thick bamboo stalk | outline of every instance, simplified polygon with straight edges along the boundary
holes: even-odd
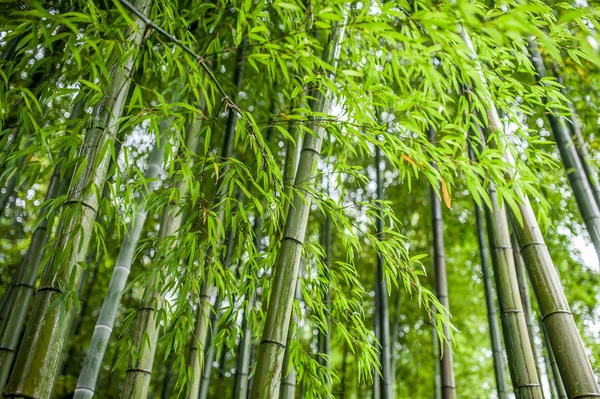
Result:
[[[96,108],[96,116],[93,126],[87,130],[80,154],[84,162],[78,166],[82,172],[78,180],[72,182],[67,199],[62,208],[60,225],[58,229],[55,250],[46,267],[38,290],[21,349],[18,353],[15,368],[5,392],[11,397],[34,398],[46,398],[50,396],[56,376],[63,345],[70,324],[72,303],[67,298],[71,296],[76,297],[76,291],[81,279],[81,267],[79,263],[85,259],[98,209],[100,198],[104,185],[118,126],[118,121],[122,113],[131,80],[130,73],[143,38],[144,24],[138,19],[136,29],[131,31],[127,40],[135,47],[126,57],[123,65],[115,68],[111,76],[112,80],[105,97]],[[148,13],[152,0],[138,0],[136,5]]]
[[[434,399],[442,399],[441,377],[440,372],[440,363],[438,360],[440,357],[440,351],[438,331],[437,330],[435,324],[432,324],[432,342],[434,359],[433,382],[434,395]]]
[[[375,289],[376,305],[376,312],[378,312],[378,339],[381,347],[379,359],[381,364],[380,385],[381,399],[393,399],[394,387],[393,375],[391,373],[391,351],[389,321],[388,294],[384,270],[384,264],[385,260],[382,254],[377,257]],[[376,188],[377,200],[383,202],[383,181],[381,164],[382,160],[380,147],[376,145],[375,150]],[[384,227],[384,215],[381,203],[376,222],[377,237],[379,241],[383,241]]]
[[[554,352],[558,368],[569,398],[592,398],[600,396],[600,390],[569,307],[557,272],[553,264],[528,197],[521,190],[516,189],[520,219],[513,216],[511,221],[519,243],[519,249],[525,263],[531,283],[536,296],[543,323],[547,332],[551,348]],[[503,134],[497,110],[489,92],[486,79],[480,69],[478,93],[484,99],[488,116],[489,129],[498,135],[500,146],[505,147]],[[459,31],[477,65],[481,68],[477,60],[477,55],[467,32],[459,25]],[[509,150],[502,151],[508,164],[515,165]],[[509,176],[512,180],[515,176]]]
[[[300,195],[297,190],[302,190],[307,185],[314,185],[316,173],[315,168],[319,158],[325,131],[324,127],[316,126],[316,135],[306,134],[303,147],[299,161],[295,181],[295,190],[293,196],[293,205],[289,208],[279,251],[274,266],[271,295],[259,350],[256,370],[251,395],[251,399],[265,399],[276,398],[278,394],[289,326],[292,310],[294,291],[297,281],[311,203],[311,195]],[[339,28],[333,30],[331,39],[329,43],[330,50],[326,52],[324,58],[325,62],[332,63],[337,59],[343,34],[343,22]],[[318,99],[311,110],[319,112],[329,112],[329,94],[325,95],[317,94]]]
[[[7,313],[0,339],[0,392],[2,392],[8,379],[17,349],[19,339],[25,326],[26,316],[33,298],[37,273],[44,254],[45,246],[49,236],[48,232],[50,228],[47,216],[49,208],[45,206],[40,212],[41,221],[37,228],[32,235],[30,246],[14,279],[10,286],[10,296],[5,304]],[[72,173],[72,169],[66,174],[65,178],[61,179],[61,167],[59,163],[55,168],[46,193],[46,200],[55,198],[66,193]]]
[[[492,277],[490,276],[489,253],[488,247],[485,235],[485,231],[482,212],[481,208],[475,202],[475,210],[477,234],[479,244],[482,268],[484,290],[486,301],[488,322],[494,363],[494,371],[497,389],[498,399],[507,399],[505,368],[504,359],[502,351],[502,345],[496,310],[495,300],[495,296],[492,284]]]
[[[205,272],[205,280],[201,288],[200,296],[200,300],[196,314],[196,324],[190,354],[190,365],[192,369],[192,380],[188,397],[190,399],[197,399],[199,393],[201,377],[203,373],[203,363],[201,360],[204,356],[204,349],[209,327],[210,315],[211,310],[208,300],[212,295],[214,288]],[[222,148],[221,153],[221,157],[225,162],[232,156],[237,118],[237,113],[232,108],[228,115],[225,128]],[[233,81],[238,91],[241,90],[245,63],[245,58],[246,46],[243,45],[238,49]],[[215,191],[214,203],[218,204],[221,198],[223,198],[228,189],[222,183],[224,179],[218,179]],[[225,217],[224,208],[218,211],[220,225],[224,225]],[[205,260],[207,266],[213,254],[209,250],[205,255]],[[227,163],[222,168],[221,175],[226,175]]]
[[[577,203],[581,215],[583,219],[597,254],[600,261],[600,211],[589,181],[588,176],[583,167],[575,145],[571,137],[568,133],[562,121],[552,112],[546,112],[557,146]],[[534,41],[530,39],[529,46],[530,58],[537,72],[536,79],[539,81],[547,76],[546,70],[541,56]],[[543,100],[547,105],[548,99],[544,97]]]
[[[150,157],[144,179],[151,182],[148,190],[144,190],[138,200],[135,217],[129,225],[127,233],[123,239],[115,264],[107,292],[100,311],[88,350],[77,384],[74,394],[74,399],[93,398],[98,377],[118,312],[121,300],[131,269],[137,245],[140,238],[147,214],[145,203],[148,196],[157,185],[152,181],[157,178],[161,170],[164,150],[164,137],[162,142],[155,145]],[[168,122],[162,122],[161,129],[165,137],[168,127]]]

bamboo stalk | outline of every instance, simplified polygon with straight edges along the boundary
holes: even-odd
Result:
[[[315,129],[318,135],[306,134],[299,162],[295,180],[296,189],[293,195],[293,205],[289,208],[284,229],[284,233],[274,267],[274,274],[272,278],[272,291],[260,345],[251,396],[252,399],[259,399],[276,398],[279,391],[280,379],[293,303],[294,289],[296,285],[311,203],[311,196],[300,195],[299,191],[306,185],[314,185],[316,164],[319,158],[325,131],[323,127],[319,126]],[[323,57],[326,62],[333,63],[337,58],[343,34],[343,23],[332,32],[332,37],[329,44],[331,48]],[[321,112],[329,110],[329,104],[327,100],[330,94],[325,95],[317,94],[318,99],[311,110]]]
[[[568,120],[568,127],[574,140],[575,147],[581,163],[586,175],[598,207],[600,207],[600,184],[597,171],[593,167],[590,162],[591,158],[586,145],[581,129],[581,124],[577,112],[573,103],[569,101],[568,104],[571,114]],[[552,64],[553,73],[559,83],[564,86],[560,90],[565,97],[569,97],[561,76],[558,71],[556,63]]]
[[[391,373],[391,352],[389,322],[388,293],[384,270],[384,257],[380,254],[377,259],[375,289],[376,305],[376,312],[378,312],[378,339],[381,347],[380,356],[381,369],[380,382],[381,399],[393,399],[394,387],[393,375]],[[383,183],[381,163],[382,161],[380,146],[375,146],[375,156],[374,160],[376,172],[376,192],[378,201],[383,201]],[[378,210],[378,216],[376,222],[377,237],[379,241],[383,241],[384,227],[384,215],[381,203]]]
[[[165,145],[166,132],[168,128],[168,122],[161,123],[161,130],[163,134],[161,143],[157,142],[151,153],[144,179],[151,182],[148,190],[143,190],[136,207],[137,211],[134,218],[129,225],[128,230],[122,242],[115,264],[107,292],[100,311],[86,356],[82,367],[74,394],[74,399],[93,398],[97,381],[104,357],[117,316],[121,300],[131,269],[137,245],[140,238],[147,215],[145,204],[147,198],[157,185],[152,181],[157,178],[162,168],[163,156]]]
[[[431,191],[431,204],[433,239],[434,261],[434,271],[436,294],[439,301],[449,311],[448,291],[445,260],[445,254],[443,236],[443,225],[440,199],[432,186]],[[443,325],[445,339],[443,343],[443,348],[440,359],[441,395],[443,399],[452,399],[456,397],[456,389],[454,376],[453,357],[452,349],[450,345],[450,336],[447,327]]]
[[[207,271],[200,293],[200,300],[196,315],[196,322],[190,354],[190,359],[192,371],[192,380],[188,397],[190,399],[197,399],[199,393],[201,376],[203,375],[203,362],[200,360],[205,356],[203,354],[208,333],[210,317],[210,305],[207,299],[211,297],[214,287],[208,277]],[[232,156],[237,118],[237,114],[232,108],[228,115],[226,123],[221,153],[221,157],[225,162]],[[233,80],[238,92],[240,89],[241,91],[245,61],[246,46],[243,45],[238,49]],[[224,197],[228,189],[223,183],[223,179],[218,179],[215,191],[214,203],[218,204],[220,199]],[[218,216],[220,221],[220,225],[224,225],[225,216],[224,209],[219,209]],[[205,264],[208,265],[213,254],[208,250],[205,255]],[[228,168],[227,163],[222,168],[221,175],[225,175]],[[199,351],[199,347],[203,350]],[[220,246],[221,242],[217,244]]]
[[[489,252],[485,235],[485,231],[482,212],[482,209],[475,203],[476,226],[481,258],[483,281],[487,309],[488,323],[493,354],[494,368],[498,399],[507,399],[506,384],[505,367],[502,349],[502,345],[496,310],[494,290],[492,284],[492,278],[490,275]]]

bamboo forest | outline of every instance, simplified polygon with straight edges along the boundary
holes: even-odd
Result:
[[[594,0],[5,0],[0,2],[0,392],[3,398],[266,399],[323,398],[360,399],[423,398],[600,399],[600,8]]]

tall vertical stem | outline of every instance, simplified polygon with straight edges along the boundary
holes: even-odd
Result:
[[[507,399],[506,384],[505,367],[502,349],[502,345],[496,312],[495,297],[492,284],[492,279],[490,275],[489,252],[485,234],[484,222],[481,208],[475,203],[476,226],[482,266],[483,281],[487,310],[488,323],[493,355],[495,377],[498,395],[498,399]]]
[[[393,398],[393,376],[391,373],[391,352],[390,341],[389,318],[388,297],[387,284],[384,271],[384,257],[380,254],[377,259],[375,289],[376,301],[376,311],[378,314],[378,339],[381,347],[380,356],[381,369],[380,382],[381,399],[389,399]],[[375,146],[376,193],[378,201],[383,201],[383,181],[382,177],[383,173],[381,165],[382,161],[380,146]],[[383,241],[384,227],[384,223],[383,204],[380,204],[376,223],[377,237],[379,241]]]

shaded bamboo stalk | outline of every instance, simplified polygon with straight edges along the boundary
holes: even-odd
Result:
[[[15,367],[5,391],[8,396],[26,398],[45,398],[50,396],[57,373],[65,337],[67,335],[71,317],[72,297],[76,297],[76,290],[80,282],[82,272],[80,262],[84,261],[90,241],[102,191],[105,183],[108,166],[111,158],[111,151],[118,128],[118,120],[121,116],[131,80],[130,73],[143,38],[144,25],[138,18],[135,29],[131,31],[127,40],[137,49],[128,53],[122,66],[113,70],[111,82],[106,95],[96,109],[96,117],[92,127],[87,130],[79,155],[85,159],[80,179],[72,182],[67,199],[62,208],[60,225],[57,232],[57,240],[54,253],[49,260],[43,275],[21,348],[17,356]],[[145,12],[149,11],[151,0],[137,0],[136,5]]]
[[[208,277],[208,268],[201,288],[198,308],[196,312],[196,323],[190,355],[190,359],[192,371],[192,380],[188,397],[190,399],[197,399],[200,387],[200,381],[203,374],[203,363],[201,360],[204,356],[204,349],[207,338],[209,326],[211,308],[208,300],[212,295],[215,288]],[[237,118],[237,114],[234,109],[230,109],[226,123],[222,148],[221,153],[221,159],[226,162],[232,155],[234,143]],[[244,70],[246,49],[245,38],[237,53],[236,63],[233,80],[238,92],[241,90]],[[218,204],[222,198],[226,195],[228,188],[222,184],[223,179],[218,179],[215,190],[214,204]],[[219,209],[218,216],[220,221],[219,225],[224,225],[226,215],[224,209]],[[208,267],[212,256],[210,248],[205,255],[205,267]],[[225,163],[222,167],[221,175],[225,175],[229,165]],[[219,238],[218,247],[222,244]],[[220,237],[219,233],[216,237]]]
[[[380,356],[381,371],[380,378],[380,399],[393,399],[394,387],[393,377],[391,373],[391,351],[389,321],[388,294],[384,270],[384,264],[385,260],[382,254],[377,257],[375,289],[376,301],[376,308],[375,310],[378,314],[378,339],[381,347]],[[381,151],[379,146],[375,146],[375,152],[376,192],[378,201],[383,201],[382,162]],[[376,224],[377,237],[379,241],[383,241],[384,229],[384,223],[383,204],[380,202]]]
[[[390,344],[391,346],[391,363],[390,367],[391,371],[391,375],[395,382],[396,376],[396,366],[397,362],[396,351],[396,346],[400,330],[400,324],[401,296],[400,290],[397,290],[396,302],[394,309],[394,318],[392,323]],[[395,391],[394,395],[398,395]],[[394,388],[396,389],[396,383]]]
[[[291,358],[290,351],[288,350],[293,339],[293,329],[288,329],[287,346],[283,360],[283,364],[284,370],[282,374],[282,379],[280,388],[279,399],[294,399],[296,395],[297,379],[297,373]],[[295,299],[301,302],[302,298],[301,282],[298,278],[295,294]],[[302,266],[300,266],[299,274],[301,274]]]
[[[168,122],[161,122],[162,142],[157,142],[151,153],[144,179],[150,182],[149,188],[143,190],[137,204],[135,216],[128,226],[128,230],[122,241],[105,298],[102,305],[85,359],[79,376],[74,394],[74,399],[93,398],[97,381],[108,344],[118,313],[120,303],[131,269],[135,254],[136,247],[141,235],[147,215],[145,204],[148,197],[156,186],[155,180],[161,171],[165,146],[166,131],[169,129]]]
[[[48,215],[50,205],[41,208],[39,217],[41,221],[32,235],[30,246],[7,292],[7,299],[4,305],[6,312],[6,319],[3,324],[2,333],[0,337],[0,393],[4,388],[9,376],[17,349],[19,339],[25,326],[26,316],[33,298],[38,270],[41,263],[51,227],[49,224]],[[61,180],[61,164],[57,164],[49,183],[46,195],[46,200],[54,199],[66,193],[72,173],[71,168]]]
[[[596,397],[600,395],[600,390],[564,293],[558,274],[553,264],[528,197],[517,187],[515,191],[520,219],[511,214],[511,220],[519,245],[519,249],[527,269],[531,284],[535,293],[542,320],[548,335],[550,346],[554,353],[559,371],[567,393],[572,398]],[[490,144],[500,146],[507,162],[514,166],[512,155],[506,144],[497,110],[490,93],[473,45],[468,34],[460,24],[458,30],[469,50],[479,69],[478,95],[484,100],[489,128],[498,140]],[[506,176],[512,180],[516,176]]]
[[[481,259],[484,289],[486,301],[488,322],[493,355],[495,379],[497,388],[498,399],[507,399],[505,368],[504,360],[502,350],[502,345],[496,310],[495,297],[492,284],[492,277],[490,276],[489,253],[485,233],[483,217],[481,208],[475,202],[476,227]]]
[[[550,112],[545,112],[551,127],[557,146],[577,203],[579,210],[587,229],[597,254],[600,261],[600,212],[599,207],[591,187],[589,178],[584,169],[576,147],[571,137],[568,133],[562,121],[555,114],[555,109]],[[529,39],[529,46],[530,58],[537,72],[536,79],[539,84],[547,75],[544,63],[535,41]],[[543,97],[544,104],[548,104],[548,99]]]
[[[311,205],[311,195],[300,194],[299,190],[305,191],[305,187],[315,185],[316,165],[319,158],[325,131],[324,127],[316,126],[316,135],[306,134],[296,174],[292,205],[288,210],[281,245],[274,266],[271,295],[257,358],[257,363],[251,395],[251,399],[268,399],[277,397],[281,378],[281,373],[292,310],[293,300],[306,232],[306,228]],[[341,23],[337,28],[333,29],[323,60],[331,65],[338,58],[344,23]],[[313,112],[329,112],[331,92],[323,95],[319,92],[314,96],[318,99],[310,105]]]
[[[220,317],[221,296],[217,295],[213,307],[213,311],[210,322],[212,327],[210,333],[207,337],[205,345],[206,350],[204,360],[204,366],[199,389],[198,399],[206,399],[207,397],[213,368],[212,364],[215,357],[216,347],[214,342],[218,332],[218,325]]]
[[[586,145],[581,129],[581,123],[574,105],[570,100],[568,104],[571,114],[567,124],[570,131],[582,166],[584,170],[598,206],[600,208],[600,184],[597,171],[594,168],[590,162],[591,158]],[[568,94],[561,76],[558,71],[558,66],[554,62],[552,68],[557,81],[563,86],[560,90],[563,95],[568,98]]]
[[[440,303],[449,311],[448,290],[443,231],[443,224],[441,202],[440,198],[432,186],[430,190],[433,239],[434,267],[434,274],[436,295]],[[453,355],[450,343],[451,338],[447,326],[443,325],[444,340],[440,360],[441,394],[443,399],[454,399],[456,396],[456,391],[454,374]],[[430,141],[435,144],[435,131],[430,126],[429,131]]]
[[[332,243],[331,220],[330,216],[326,216],[323,228],[322,239],[325,253],[324,264],[324,276],[327,283],[327,289],[324,294],[323,301],[325,309],[325,325],[326,331],[319,331],[318,340],[318,358],[319,364],[327,369],[330,367],[330,341],[331,323],[329,313],[331,306],[331,299],[329,287],[330,276],[329,273],[329,269],[332,259]],[[329,374],[328,376],[324,376],[326,384],[330,390],[331,388]]]

